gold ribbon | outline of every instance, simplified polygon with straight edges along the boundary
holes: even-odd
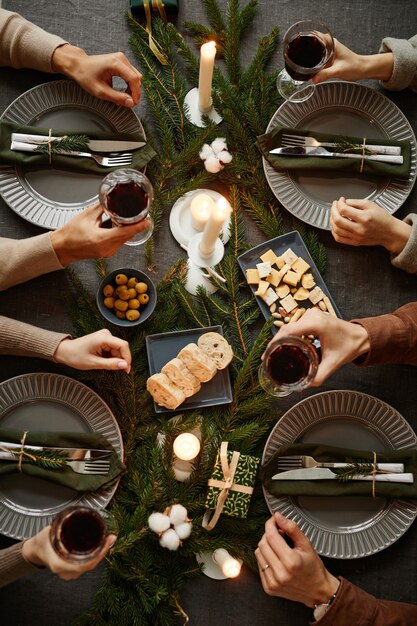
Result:
[[[15,455],[19,458],[18,462],[18,466],[19,472],[22,472],[22,466],[23,458],[26,457],[32,460],[36,460],[36,456],[33,455],[25,451],[24,448],[26,437],[29,431],[24,431],[21,441],[21,447],[19,451],[13,450],[9,448],[5,448],[1,447],[0,450],[2,451],[11,453]]]
[[[228,442],[222,442],[220,449],[220,458],[221,466],[224,478],[224,482],[214,479],[209,479],[208,484],[209,487],[217,487],[222,489],[218,497],[216,507],[213,513],[209,509],[204,515],[202,525],[208,531],[212,530],[215,526],[221,514],[230,490],[236,491],[249,494],[253,493],[253,487],[234,484],[234,478],[240,455],[240,453],[236,451],[233,452],[231,461],[229,466],[227,454]]]
[[[148,33],[149,43],[149,47],[153,53],[155,55],[162,65],[167,65],[169,64],[168,60],[159,45],[154,39],[152,35],[152,20],[151,9],[150,5],[149,0],[143,0],[143,2],[146,18],[146,32]],[[164,6],[162,0],[151,0],[152,6],[152,10],[157,9],[159,13],[165,24],[167,24],[167,18]]]

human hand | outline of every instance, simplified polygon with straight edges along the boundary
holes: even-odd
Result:
[[[80,370],[101,369],[114,370],[124,370],[129,374],[131,367],[131,355],[128,342],[113,336],[108,329],[102,329],[98,331],[75,339],[66,338],[61,341],[56,350],[54,356],[55,362],[67,365]]]
[[[333,236],[337,242],[355,246],[364,245],[381,245],[394,254],[400,253],[408,241],[412,226],[389,214],[387,210],[368,200],[346,199],[342,197],[332,203],[330,222]]]
[[[312,78],[312,82],[316,84],[331,79],[339,79],[349,81],[356,81],[362,79],[375,79],[384,81],[388,81],[391,76],[393,68],[393,57],[392,53],[388,53],[369,55],[359,55],[334,38],[334,54],[333,63],[316,73]]]
[[[46,567],[53,573],[63,580],[71,580],[76,579],[84,573],[95,568],[107,553],[109,549],[114,543],[116,539],[116,535],[109,535],[106,539],[104,546],[98,555],[93,559],[85,563],[72,563],[61,558],[57,555],[50,542],[50,526],[48,526],[33,537],[25,541],[22,547],[22,554],[25,560],[37,566]]]
[[[131,107],[139,103],[141,90],[142,76],[138,70],[130,63],[125,55],[121,52],[97,55],[87,55],[82,49],[68,44],[57,47],[52,58],[52,67],[55,72],[64,74],[76,81],[84,90],[98,98],[112,102],[120,106]],[[122,78],[127,84],[127,90],[123,92],[114,89],[112,85],[112,78],[115,76]]]
[[[309,607],[328,602],[331,597],[338,589],[340,582],[337,578],[327,571],[318,555],[307,538],[295,522],[286,518],[278,512],[265,523],[265,532],[255,551],[263,589],[269,595],[276,596],[303,603]],[[282,534],[286,534],[292,541],[295,547],[289,547]]]
[[[321,346],[321,361],[311,386],[319,386],[332,374],[343,365],[368,352],[370,348],[369,336],[366,330],[361,325],[345,321],[312,307],[296,322],[282,326],[269,344],[273,344],[277,339],[287,336],[295,336],[299,337],[313,335],[319,338]]]
[[[72,262],[92,258],[106,258],[112,256],[122,245],[136,234],[149,226],[149,221],[145,219],[137,223],[120,227],[106,228],[101,227],[103,211],[102,206],[98,203],[87,208],[81,213],[77,215],[62,227],[50,233],[53,248],[61,264],[65,266]]]

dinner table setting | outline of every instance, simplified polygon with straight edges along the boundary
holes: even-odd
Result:
[[[322,354],[316,337],[282,337],[273,348],[267,345],[274,335],[313,308],[345,321],[386,314],[416,299],[415,276],[392,266],[389,252],[380,246],[352,246],[338,243],[331,233],[331,203],[341,197],[371,199],[400,220],[417,210],[417,94],[409,89],[388,92],[377,80],[347,81],[332,79],[313,85],[301,61],[282,56],[290,48],[293,24],[302,22],[311,45],[322,44],[322,67],[333,61],[335,38],[359,54],[376,54],[384,37],[407,39],[416,34],[417,6],[412,0],[393,1],[325,0],[319,6],[312,0],[190,0],[91,2],[1,0],[0,5],[95,55],[120,50],[143,75],[141,102],[131,109],[94,97],[65,77],[26,69],[0,67],[0,237],[24,239],[59,229],[97,200],[103,208],[103,228],[123,228],[142,220],[146,226],[109,258],[78,261],[65,270],[50,272],[1,292],[0,315],[76,337],[105,328],[129,342],[133,359],[130,371],[81,371],[41,358],[0,355],[0,550],[33,536],[52,523],[52,547],[65,552],[64,514],[97,515],[88,522],[119,536],[104,561],[76,580],[64,581],[43,568],[0,589],[2,619],[20,626],[87,623],[300,626],[314,620],[311,608],[264,592],[254,553],[270,516],[277,512],[297,523],[329,570],[379,598],[417,604],[417,391],[415,366],[407,365],[342,366],[319,387],[311,386]],[[115,77],[113,85],[123,91],[124,81]],[[75,533],[67,541],[82,541]]]

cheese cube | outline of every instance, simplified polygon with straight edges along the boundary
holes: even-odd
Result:
[[[306,289],[312,289],[316,283],[315,282],[313,275],[311,273],[307,273],[302,276],[301,281],[302,286]]]
[[[269,262],[263,262],[265,263],[260,263],[256,265],[259,275],[260,279],[267,277],[271,272],[271,263]]]
[[[310,293],[309,295],[309,299],[312,303],[314,305],[318,303],[319,301],[323,299],[324,295],[324,294],[320,287],[316,286]]]
[[[302,275],[310,268],[309,264],[300,257],[298,257],[298,259],[292,264],[291,269],[296,272]]]
[[[293,295],[289,295],[284,298],[280,300],[280,304],[284,309],[287,313],[291,312],[293,309],[298,307],[297,303],[292,296]]]
[[[281,268],[285,265],[285,261],[282,256],[277,256],[276,259],[276,264],[278,268],[279,269],[283,269]]]
[[[273,250],[269,249],[269,250],[260,256],[261,261],[264,262],[269,262],[273,266],[276,262],[277,257],[276,256]]]
[[[260,296],[262,297],[270,287],[270,284],[266,281],[261,280],[259,283],[257,291],[256,290],[255,295]]]
[[[310,292],[302,287],[300,287],[293,295],[294,299],[298,301],[305,300],[309,297],[310,293]]]
[[[284,258],[285,263],[290,265],[290,266],[298,259],[298,255],[297,255],[293,252],[291,248],[288,248],[282,255],[283,260]]]
[[[281,276],[277,269],[272,268],[270,276],[266,277],[266,281],[267,281],[275,287],[277,287],[281,279]]]
[[[290,289],[288,285],[284,284],[282,284],[276,288],[276,292],[279,298],[283,298],[289,294],[290,293]]]
[[[277,300],[278,300],[278,296],[275,291],[271,288],[270,287],[262,297],[266,304],[270,306],[273,303]]]
[[[247,269],[246,271],[246,275],[247,283],[250,284],[258,284],[260,281],[259,273],[257,269]]]
[[[327,296],[324,296],[323,299],[329,313],[334,316],[337,317],[333,306],[330,300]]]
[[[294,287],[297,285],[301,278],[300,274],[291,270],[287,272],[283,278],[283,282],[290,285]]]

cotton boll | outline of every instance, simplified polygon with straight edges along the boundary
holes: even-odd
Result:
[[[213,151],[211,147],[207,144],[204,144],[201,151],[200,151],[199,155],[202,160],[204,160],[210,156],[211,155],[213,155]]]
[[[233,157],[232,156],[228,151],[224,150],[218,154],[217,157],[223,164],[226,164],[231,162]]]
[[[173,504],[169,512],[169,519],[171,524],[175,526],[175,525],[180,524],[186,521],[188,517],[188,514],[186,509],[183,505],[179,504]]]
[[[204,164],[207,171],[211,173],[218,173],[223,167],[217,157],[213,155],[214,156],[210,156],[205,160]]]
[[[217,138],[212,142],[211,147],[213,151],[216,156],[221,152],[224,150],[227,150],[226,138]]]
[[[148,521],[149,528],[153,531],[159,534],[169,529],[170,525],[170,520],[168,516],[158,512],[154,512],[149,516]]]
[[[180,539],[178,535],[174,529],[170,528],[163,533],[159,541],[161,546],[170,550],[177,550],[180,544]]]
[[[192,523],[190,522],[183,522],[183,523],[175,525],[175,530],[181,540],[183,540],[189,537],[191,533],[192,529]]]

